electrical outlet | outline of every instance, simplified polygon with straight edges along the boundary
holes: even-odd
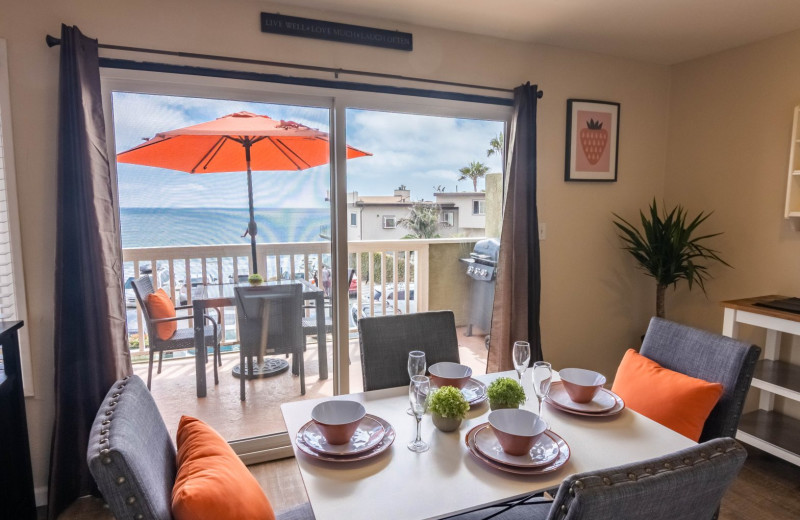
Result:
[[[544,223],[539,223],[538,228],[538,233],[540,242],[541,240],[546,240],[546,224]]]

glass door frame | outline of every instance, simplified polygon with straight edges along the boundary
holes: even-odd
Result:
[[[358,109],[471,119],[505,121],[507,131],[513,109],[508,106],[385,93],[378,93],[272,83],[240,79],[211,77],[172,73],[101,68],[101,81],[109,158],[116,157],[112,97],[114,91],[293,105],[328,108],[330,117],[329,131],[331,147],[330,174],[330,198],[332,285],[336,301],[332,308],[332,318],[336,326],[332,344],[333,360],[333,395],[349,394],[349,336],[347,271],[348,267],[347,212],[346,115],[347,109]],[[292,456],[290,440],[287,432],[231,441],[231,445],[246,463],[254,463]],[[114,201],[119,206],[116,161],[110,160]]]

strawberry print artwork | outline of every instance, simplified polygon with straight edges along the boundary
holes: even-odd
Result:
[[[606,148],[608,141],[608,130],[603,128],[603,123],[598,120],[590,118],[585,125],[588,127],[580,129],[580,140],[581,146],[586,158],[591,165],[596,165],[602,156]]]

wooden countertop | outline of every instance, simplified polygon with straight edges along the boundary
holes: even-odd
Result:
[[[754,297],[742,299],[724,301],[719,303],[722,307],[764,315],[796,322],[800,322],[800,314],[755,305],[755,303],[785,299],[790,297],[779,295],[766,295],[764,296]]]

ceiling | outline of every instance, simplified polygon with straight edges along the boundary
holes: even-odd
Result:
[[[465,0],[292,0],[292,5],[386,20],[380,27],[391,29],[393,23],[405,23],[600,53],[662,64],[674,64],[764,39],[800,28],[800,0]]]

